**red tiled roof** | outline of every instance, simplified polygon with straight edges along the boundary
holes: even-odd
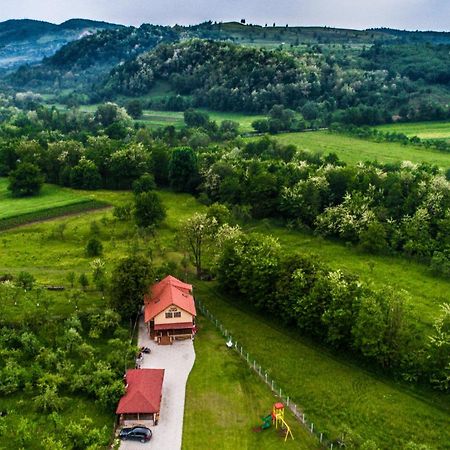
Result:
[[[145,309],[145,323],[151,320],[157,315],[171,306],[174,305],[180,308],[194,316],[196,316],[196,311],[194,299],[190,293],[192,290],[192,285],[184,283],[171,276],[168,276],[158,283],[152,286],[150,295],[148,294],[144,297]]]
[[[189,295],[192,291],[192,285],[185,283],[170,275],[168,275],[162,280],[151,287],[151,298],[158,297],[167,285],[173,286]]]
[[[162,392],[162,387],[164,375],[164,369],[131,369],[126,372],[126,382],[128,386],[126,392],[119,402],[116,412],[116,414],[135,414],[154,413],[159,412]]]
[[[154,325],[154,330],[157,331],[161,330],[180,329],[192,329],[195,325],[191,322],[186,322],[182,323],[170,323]]]

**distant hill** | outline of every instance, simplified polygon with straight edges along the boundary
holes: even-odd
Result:
[[[0,69],[11,69],[24,64],[31,64],[39,62],[45,57],[52,55],[61,47],[70,42],[104,29],[116,29],[123,26],[108,23],[81,19],[73,19],[58,25],[46,22],[26,19],[21,20],[10,20],[0,23]]]
[[[67,88],[81,88],[90,86],[90,84],[107,75],[112,68],[141,54],[152,49],[162,42],[173,42],[179,40],[179,34],[170,27],[158,26],[144,24],[140,28],[128,27],[123,27],[116,29],[103,30],[67,44],[62,47],[53,55],[43,60],[41,64],[32,66],[22,66],[10,77],[11,83],[17,87],[62,89]]]

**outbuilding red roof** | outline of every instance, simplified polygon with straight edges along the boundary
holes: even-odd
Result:
[[[127,387],[126,392],[120,400],[115,414],[146,414],[159,412],[162,393],[162,387],[164,375],[164,369],[132,369],[127,371],[125,375]]]
[[[144,299],[145,305],[145,322],[148,322],[164,310],[173,305],[180,308],[194,316],[196,316],[196,311],[194,299],[191,294],[192,290],[192,285],[184,283],[177,279],[169,275],[161,281],[151,287],[149,294],[145,295]]]

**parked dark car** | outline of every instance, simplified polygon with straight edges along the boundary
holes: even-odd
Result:
[[[119,437],[123,440],[134,440],[142,442],[142,443],[147,442],[152,438],[152,432],[149,428],[141,426],[137,426],[130,428],[123,428],[120,432]]]

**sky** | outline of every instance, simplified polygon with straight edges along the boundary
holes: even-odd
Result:
[[[362,29],[382,26],[401,29],[450,31],[450,0],[0,0],[0,21],[11,19],[28,18],[60,23],[71,18],[85,18],[138,26],[143,23],[150,23],[166,25],[181,24],[185,25],[199,23],[206,20],[223,21],[246,19],[248,23],[262,24],[275,22],[280,25],[323,26]]]

